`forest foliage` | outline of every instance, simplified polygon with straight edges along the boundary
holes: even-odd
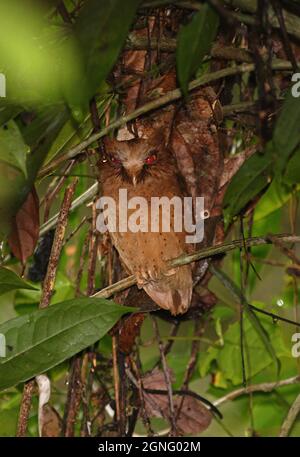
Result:
[[[54,436],[128,434],[150,435],[152,431],[186,435],[277,436],[281,434],[300,435],[300,419],[287,425],[288,412],[299,394],[299,376],[300,350],[297,358],[292,351],[300,325],[299,300],[299,236],[300,142],[300,97],[292,93],[300,59],[300,2],[296,0],[278,1],[250,0],[212,1],[72,0],[43,2],[7,0],[0,5],[0,71],[6,79],[6,96],[0,99],[0,231],[1,235],[0,298],[0,334],[5,335],[5,356],[0,349],[0,436],[28,435],[38,436],[39,425],[43,435]],[[242,241],[237,249],[223,251],[217,256],[211,250],[209,280],[198,285],[199,303],[189,315],[176,318],[156,312],[140,314],[126,302],[123,288],[101,290],[118,281],[114,266],[118,264],[109,241],[95,233],[95,199],[97,195],[97,163],[102,152],[101,138],[124,124],[123,98],[131,81],[119,81],[114,72],[123,51],[170,52],[170,58],[148,66],[140,77],[151,81],[175,70],[177,87],[161,95],[158,90],[139,112],[126,113],[130,120],[149,115],[155,106],[158,113],[171,101],[181,106],[189,101],[194,88],[213,86],[221,113],[216,123],[225,143],[222,161],[222,186],[218,189],[222,208],[222,245],[238,239]],[[39,415],[38,398],[41,387],[30,383],[32,378],[44,373],[51,379],[51,397]],[[134,33],[147,26],[153,18],[160,21],[160,32],[153,45],[150,37],[136,39]],[[18,417],[24,395],[33,403],[24,424]],[[175,36],[168,21],[173,15],[180,24]],[[231,392],[247,386],[249,390],[231,400],[228,396]],[[249,247],[245,239],[254,237],[262,241]],[[173,408],[168,394],[170,385],[174,392]],[[131,350],[116,349],[118,342]],[[165,394],[155,395],[154,389],[163,390]],[[152,406],[158,402],[160,412]]]

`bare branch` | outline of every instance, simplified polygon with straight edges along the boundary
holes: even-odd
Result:
[[[279,436],[282,437],[287,437],[292,428],[292,427],[300,412],[300,394],[299,394],[294,402],[291,407],[281,427],[280,433]]]
[[[240,396],[245,395],[256,392],[270,392],[280,387],[288,385],[296,384],[300,382],[300,375],[298,375],[287,379],[274,382],[263,383],[251,385],[233,391],[218,399],[214,402],[214,406],[218,407],[224,403],[231,401]]]
[[[283,242],[292,243],[300,242],[300,236],[295,236],[283,234],[272,235],[272,240],[268,237],[254,237],[243,240],[237,240],[219,245],[202,249],[192,254],[186,254],[170,261],[170,267],[185,265],[195,261],[223,254],[232,250],[243,247],[245,244],[247,247],[271,244],[275,240],[279,240]],[[130,287],[136,283],[136,279],[134,275],[131,275],[93,294],[92,297],[97,297],[108,298],[117,293]]]

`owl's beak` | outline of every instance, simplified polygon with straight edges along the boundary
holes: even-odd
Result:
[[[136,186],[138,182],[138,178],[140,171],[140,167],[138,166],[131,166],[126,169],[127,174],[129,177],[134,187],[136,187]]]
[[[137,182],[137,177],[138,176],[134,175],[132,177],[132,181],[134,188],[136,186]]]
[[[139,175],[141,171],[141,165],[140,160],[131,160],[126,163],[124,163],[124,167],[126,171],[127,175],[135,188],[139,181]]]

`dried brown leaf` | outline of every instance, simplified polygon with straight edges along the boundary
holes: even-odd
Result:
[[[130,316],[124,320],[119,330],[119,350],[126,354],[131,354],[135,341],[136,337],[140,334],[140,330],[143,322],[146,316],[144,313],[137,313]]]
[[[198,400],[190,396],[186,395],[183,400],[182,406],[177,421],[177,427],[183,435],[190,434],[196,435],[201,433],[208,428],[211,422],[212,418],[212,413]],[[174,402],[174,407],[176,413],[181,404],[181,398],[176,398]]]
[[[212,413],[204,406],[202,402],[192,396],[186,395],[184,397],[176,395],[174,398],[174,407],[176,418],[176,424],[179,431],[183,434],[199,434],[209,427],[212,418]],[[162,394],[149,393],[145,392],[144,395],[146,414],[151,417],[162,417],[168,420],[170,416],[168,395]],[[161,370],[156,369],[142,378],[144,389],[159,390],[167,391],[167,387],[164,374]],[[170,374],[173,379],[172,373],[170,369]],[[177,415],[178,410],[180,410],[179,414]]]
[[[41,416],[40,421],[41,419],[41,437],[58,437],[61,435],[62,427],[62,421],[57,411],[49,404],[45,404],[43,407]]]
[[[24,203],[17,213],[13,220],[11,233],[8,239],[9,245],[15,257],[17,257],[24,265],[27,259],[32,255],[36,246],[39,236],[39,200],[34,186],[28,195]]]

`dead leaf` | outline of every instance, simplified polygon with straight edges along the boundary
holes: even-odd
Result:
[[[35,188],[33,187],[26,200],[13,219],[12,228],[8,241],[10,247],[15,257],[19,259],[23,265],[27,262],[26,261],[33,253],[39,237],[39,200]]]
[[[136,337],[140,334],[140,330],[143,322],[146,316],[146,313],[135,313],[127,318],[123,321],[119,330],[119,339],[118,337],[119,345],[119,350],[126,354],[131,354],[135,341]]]
[[[209,427],[212,419],[212,413],[201,401],[191,396],[187,395],[183,397],[178,395],[174,395],[174,408],[176,417],[176,424],[179,431],[183,434],[199,434]],[[159,394],[144,392],[144,398],[146,414],[150,417],[162,417],[169,421],[170,415],[168,395],[164,394]],[[167,387],[163,371],[156,369],[144,376],[142,380],[144,389],[159,390],[167,391]],[[172,381],[174,377],[170,369],[169,371]],[[180,408],[180,412],[178,416],[176,414]]]
[[[212,419],[212,415],[211,411],[206,408],[203,403],[196,399],[190,396],[185,395],[183,401],[179,416],[176,423],[178,428],[183,435],[190,434],[197,435],[201,433],[208,428],[210,424]],[[177,397],[174,402],[174,408],[176,412],[181,404],[182,398]]]
[[[43,406],[42,410],[41,419],[41,437],[58,437],[61,435],[62,427],[62,422],[61,418],[56,410],[48,403]]]
[[[144,394],[144,398],[146,414],[151,417],[163,417],[167,419],[169,416],[169,404],[168,395],[152,394],[145,392]],[[153,371],[145,375],[142,379],[144,389],[159,390],[167,390],[164,372],[158,369],[154,369]],[[174,377],[172,371],[170,370],[168,371],[172,381],[174,381]]]

